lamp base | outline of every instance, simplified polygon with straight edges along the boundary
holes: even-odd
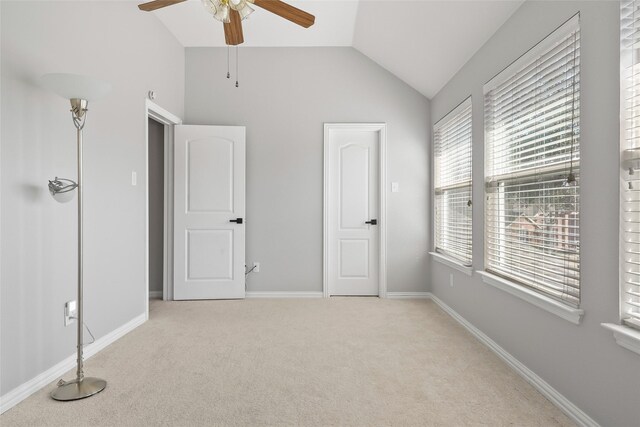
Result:
[[[106,387],[107,383],[106,381],[98,378],[90,377],[86,377],[81,381],[79,382],[75,380],[62,384],[58,388],[51,392],[50,396],[55,400],[62,401],[68,401],[77,400],[89,397],[102,391]]]

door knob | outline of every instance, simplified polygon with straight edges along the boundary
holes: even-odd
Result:
[[[364,224],[377,225],[377,219],[373,219],[369,221],[364,222],[366,223]]]
[[[243,218],[235,218],[237,219],[232,219],[228,222],[231,222],[239,224],[243,224]]]

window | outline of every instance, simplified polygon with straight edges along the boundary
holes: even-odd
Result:
[[[472,262],[472,209],[471,205],[472,195],[472,116],[471,98],[468,98],[434,126],[434,182],[435,192],[434,196],[435,216],[435,251],[443,254],[459,262],[465,266],[470,266]]]
[[[579,14],[578,14],[485,85],[485,177],[485,268],[488,272],[573,307],[578,307],[580,300],[579,185],[580,49]]]
[[[621,302],[620,306],[622,321],[628,326],[640,328],[640,154],[640,135],[638,128],[640,121],[640,55],[638,51],[640,40],[638,33],[640,29],[640,1],[621,1],[621,99],[624,130],[621,135],[621,148],[623,161],[621,199],[621,225],[623,230],[620,251],[621,261],[620,294]]]

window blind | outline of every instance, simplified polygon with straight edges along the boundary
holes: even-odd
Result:
[[[580,48],[579,16],[576,15],[485,85],[485,156],[486,162],[485,177],[485,270],[577,308],[580,300],[579,187]]]
[[[472,114],[471,99],[470,97],[434,125],[434,168],[435,250],[452,258],[467,266],[472,265],[472,209],[471,205],[472,195]]]
[[[640,328],[640,166],[632,163],[624,167],[622,172],[621,209],[621,247],[620,253],[622,258],[620,300],[620,305],[622,321],[629,326]],[[640,1],[621,1],[621,97],[623,121],[623,129],[621,141],[621,150],[632,153],[634,149],[640,149],[640,54],[638,50],[640,46]]]

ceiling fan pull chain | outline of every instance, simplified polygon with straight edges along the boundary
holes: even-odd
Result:
[[[230,46],[227,46],[227,79],[231,78],[230,77]]]
[[[236,80],[235,87],[238,88],[239,86],[238,78],[239,74],[238,55],[238,46],[236,46]]]

